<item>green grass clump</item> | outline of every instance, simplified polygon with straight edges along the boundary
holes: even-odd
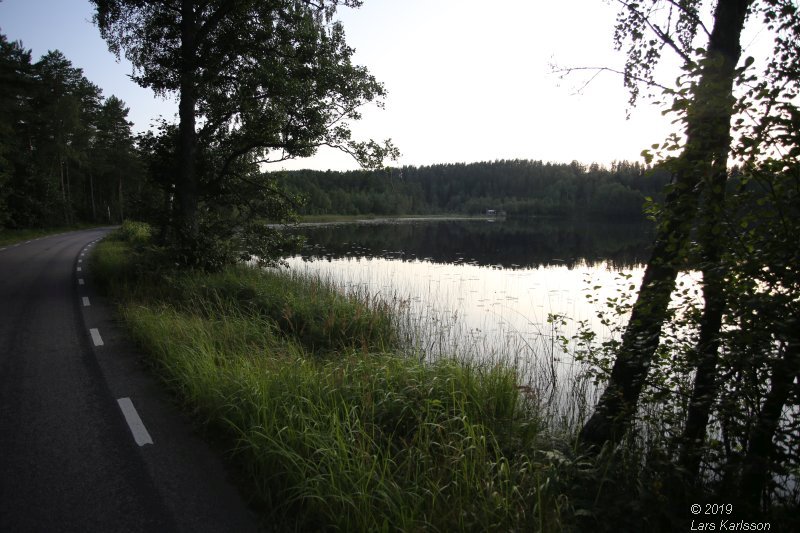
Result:
[[[91,261],[92,272],[119,301],[126,325],[165,382],[212,436],[228,449],[227,456],[241,476],[242,486],[265,515],[265,521],[287,529],[359,531],[561,531],[572,504],[562,492],[570,478],[568,469],[536,446],[544,439],[542,425],[517,385],[516,372],[506,367],[442,360],[431,364],[403,354],[392,327],[391,310],[374,300],[343,295],[322,282],[240,266],[216,274],[162,270],[156,276],[147,247],[131,248],[125,238],[100,243]]]
[[[321,354],[343,350],[354,349],[362,351],[389,350],[397,346],[398,337],[392,325],[390,309],[380,301],[344,295],[330,285],[315,279],[305,279],[280,271],[263,271],[243,266],[227,268],[220,273],[182,277],[177,285],[181,293],[180,299],[185,301],[197,296],[209,301],[227,303],[270,318],[285,333],[291,336],[312,352]]]
[[[122,224],[120,228],[115,231],[111,238],[117,240],[125,241],[135,245],[140,245],[150,241],[152,234],[152,228],[148,223],[126,220]]]
[[[513,528],[532,521],[537,469],[521,451],[530,447],[537,434],[538,425],[527,417],[511,371],[500,368],[484,368],[445,361],[429,365],[395,354],[343,354],[338,358],[316,359],[261,315],[238,315],[232,309],[216,308],[216,317],[192,315],[169,307],[151,308],[131,307],[123,314],[134,335],[162,371],[162,375],[197,416],[232,444],[231,456],[240,467],[261,506],[272,519],[307,529],[340,529],[346,531],[419,530],[480,530]]]

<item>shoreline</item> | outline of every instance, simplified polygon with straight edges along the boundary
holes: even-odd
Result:
[[[398,222],[409,222],[420,221],[424,222],[439,221],[482,220],[489,221],[502,220],[506,217],[492,217],[484,215],[406,215],[373,217],[360,215],[329,217],[323,215],[319,216],[303,217],[296,225],[298,227],[309,227],[324,226],[342,224],[380,224]],[[271,226],[278,226],[278,224],[271,224]]]

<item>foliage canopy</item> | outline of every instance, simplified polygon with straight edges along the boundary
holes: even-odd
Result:
[[[237,233],[222,228],[257,227],[259,218],[281,218],[288,214],[275,185],[260,174],[259,165],[312,154],[323,145],[350,153],[363,166],[379,166],[385,157],[398,154],[391,142],[353,141],[349,122],[360,118],[359,108],[367,102],[379,103],[385,92],[383,86],[363,67],[352,64],[353,49],[346,44],[342,24],[332,19],[338,4],[356,8],[361,2],[274,0],[269,2],[221,0],[202,2],[190,0],[157,2],[137,0],[92,0],[97,9],[95,20],[113,53],[124,54],[136,68],[135,81],[159,94],[178,94],[180,123],[175,133],[174,202],[170,224],[172,240],[184,263],[204,264],[203,254],[213,243],[201,236],[213,235],[217,244],[236,239]],[[262,244],[248,250],[258,239],[237,239],[245,255],[271,256],[269,232],[261,228]],[[279,207],[270,213],[266,206]]]

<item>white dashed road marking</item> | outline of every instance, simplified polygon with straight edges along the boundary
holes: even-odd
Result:
[[[90,332],[93,342],[95,346],[103,346],[104,344],[99,332],[100,331],[96,328],[92,328],[91,327]]]
[[[87,307],[91,305],[90,304],[89,298],[84,296],[82,299],[83,306]]]
[[[79,278],[78,280],[78,284],[80,285],[84,285],[84,280],[83,278]]]
[[[142,446],[146,444],[153,444],[153,441],[149,433],[143,423],[130,398],[126,397],[117,400],[120,407],[137,445]]]
[[[83,269],[79,266],[78,268],[77,266],[77,272],[81,272],[82,270]]]

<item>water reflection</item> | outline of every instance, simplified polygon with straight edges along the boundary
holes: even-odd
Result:
[[[603,263],[614,269],[627,269],[646,261],[652,234],[651,228],[644,224],[585,221],[560,221],[544,219],[523,220],[462,220],[408,221],[381,223],[315,225],[298,228],[297,232],[307,237],[308,243],[300,255],[307,260],[354,258],[383,258],[407,261],[419,260],[436,263],[462,263],[511,269],[561,265],[571,268],[581,264],[593,265]]]
[[[285,258],[291,269],[303,274],[321,277],[349,292],[379,298],[395,308],[399,331],[404,337],[410,352],[427,359],[453,356],[468,359],[509,364],[518,370],[519,381],[548,396],[548,407],[562,413],[571,406],[592,404],[588,399],[593,390],[562,386],[574,382],[579,366],[559,348],[558,336],[574,334],[576,321],[557,328],[547,320],[550,314],[561,314],[577,321],[586,321],[603,339],[610,331],[597,316],[599,309],[586,297],[590,292],[601,301],[618,295],[620,287],[639,286],[650,237],[649,229],[640,225],[542,221],[469,221],[450,221],[327,225],[300,228],[309,241],[302,255]]]

